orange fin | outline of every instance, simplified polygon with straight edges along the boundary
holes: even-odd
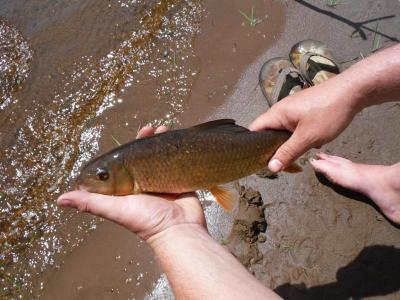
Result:
[[[299,165],[296,163],[294,163],[290,165],[283,170],[284,172],[291,173],[298,173],[303,171],[303,168]]]
[[[217,203],[222,206],[225,210],[230,212],[234,210],[236,207],[238,203],[238,196],[236,192],[232,189],[227,188],[220,186],[214,186],[209,189],[210,191],[216,199]]]

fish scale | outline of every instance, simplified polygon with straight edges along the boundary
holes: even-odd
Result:
[[[128,152],[126,166],[135,179],[135,183],[141,192],[161,192],[178,193],[202,189],[234,180],[251,174],[266,166],[267,161],[279,145],[288,138],[289,134],[281,131],[251,132],[237,125],[229,123],[203,130],[196,128],[185,129],[174,134],[174,131],[155,136],[140,143],[133,144]],[[142,159],[135,156],[138,147],[146,147],[147,151],[152,154],[144,165],[137,162]],[[229,130],[229,126],[235,126],[235,130]],[[242,129],[239,133],[238,128]]]

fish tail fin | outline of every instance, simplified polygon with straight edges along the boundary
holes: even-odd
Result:
[[[218,186],[214,186],[209,189],[210,191],[216,199],[217,203],[222,206],[225,210],[230,212],[234,210],[237,206],[239,201],[239,199],[238,195],[235,190],[227,187]]]

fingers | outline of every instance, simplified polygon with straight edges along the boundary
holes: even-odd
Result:
[[[160,127],[154,128],[150,126],[146,126],[140,129],[137,135],[137,138],[142,138],[156,134],[167,132],[169,130],[167,126],[161,125]]]
[[[305,142],[301,136],[296,130],[289,139],[278,149],[273,157],[268,164],[268,168],[275,173],[279,172],[283,170],[291,164],[298,158],[312,147],[309,143]]]
[[[168,131],[169,129],[169,128],[163,125],[160,126],[156,128],[158,129],[155,130],[155,134],[163,133]]]
[[[154,128],[150,126],[146,126],[142,128],[138,131],[137,138],[141,138],[153,135],[155,131],[155,128]]]
[[[96,194],[83,191],[74,191],[63,194],[57,199],[57,204],[62,207],[69,207],[77,209],[83,212],[87,212],[110,220],[118,221],[120,209],[119,202],[125,197],[116,197],[99,194]]]

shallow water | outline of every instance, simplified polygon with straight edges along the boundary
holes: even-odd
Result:
[[[63,299],[75,299],[144,298],[147,294],[149,299],[167,298],[172,295],[149,247],[129,232],[109,222],[70,210],[59,210],[54,203],[59,194],[71,188],[80,166],[96,154],[115,147],[115,140],[122,143],[133,139],[139,127],[147,123],[156,124],[167,123],[176,126],[188,126],[201,121],[215,108],[224,102],[247,66],[260,54],[277,40],[283,27],[284,15],[280,2],[257,0],[251,5],[240,0],[201,1],[177,0],[149,1],[139,0],[87,1],[0,0],[0,18],[5,20],[18,39],[2,38],[18,56],[14,56],[15,74],[9,85],[0,85],[0,91],[7,91],[8,99],[0,110],[0,171],[5,175],[0,178],[1,278],[1,295],[12,299],[19,295],[24,298]],[[222,239],[229,227],[221,209],[215,204],[206,201],[205,212],[210,233],[217,239]],[[249,26],[237,10],[249,12],[252,6],[261,22],[255,29]],[[0,47],[0,63],[4,55]],[[8,58],[6,66],[10,69],[11,64]]]
[[[202,9],[199,1],[164,0],[160,1],[30,1],[28,5],[23,1],[1,1],[0,14],[8,23],[0,22],[0,73],[2,81],[0,92],[1,105],[0,114],[1,153],[0,170],[3,175],[0,180],[1,204],[1,288],[3,296],[20,295],[38,296],[43,286],[37,276],[50,265],[58,266],[60,262],[57,255],[70,251],[82,241],[86,233],[96,228],[99,219],[62,211],[55,206],[55,200],[60,193],[67,190],[81,165],[98,151],[100,138],[108,123],[101,119],[104,112],[118,106],[130,108],[130,122],[121,123],[121,130],[130,131],[133,138],[139,125],[151,122],[158,124],[169,120],[174,121],[183,110],[183,104],[197,71],[192,62],[194,57],[192,46],[194,35],[198,32]],[[158,87],[147,94],[145,99],[132,96],[135,86],[150,81],[158,81]],[[105,143],[112,147],[112,133],[105,133]],[[146,107],[146,112],[135,108],[142,105]],[[78,229],[70,232],[69,227]],[[22,37],[18,30],[27,36]]]

